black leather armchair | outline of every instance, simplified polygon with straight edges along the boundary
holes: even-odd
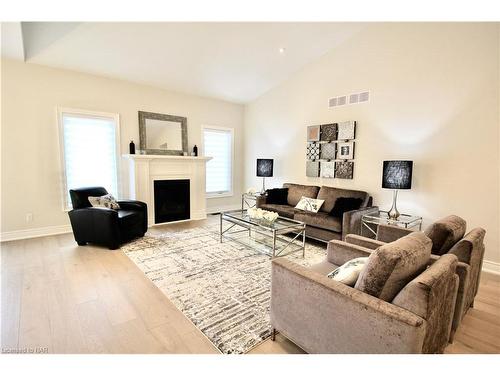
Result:
[[[100,196],[108,194],[105,188],[101,187],[90,187],[70,190],[70,196],[72,201],[73,209],[69,214],[75,240],[81,246],[85,246],[88,242],[106,246],[110,249],[117,249],[122,244],[134,238],[144,236],[147,230],[147,206],[144,202],[128,200],[118,201],[120,209],[116,210],[112,209],[92,207],[88,199],[89,196]]]

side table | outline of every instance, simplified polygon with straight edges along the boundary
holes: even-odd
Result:
[[[387,211],[380,211],[375,214],[367,214],[362,216],[361,223],[361,234],[362,236],[374,238],[376,236],[377,230],[379,224],[393,225],[402,227],[407,229],[418,228],[419,232],[422,228],[422,217],[406,214],[401,214],[396,220],[389,218]]]
[[[242,210],[255,207],[256,205],[257,198],[261,196],[261,194],[259,193],[249,194],[251,193],[243,193],[242,195],[241,204],[241,208]]]

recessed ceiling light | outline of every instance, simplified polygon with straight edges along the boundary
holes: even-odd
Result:
[[[286,50],[284,47],[280,47],[282,48],[279,48],[279,52],[280,54],[284,54]]]

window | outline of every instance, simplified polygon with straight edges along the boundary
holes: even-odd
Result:
[[[213,197],[228,196],[232,195],[232,180],[233,158],[233,129],[216,127],[203,127],[203,145],[204,155],[213,158],[207,162],[206,171],[206,192],[208,197]]]
[[[75,188],[93,186],[103,186],[114,196],[118,199],[118,183],[119,117],[115,114],[107,114],[84,111],[60,109],[58,113],[59,122],[62,165],[64,176],[63,185],[64,209],[71,210],[71,202],[68,190]]]

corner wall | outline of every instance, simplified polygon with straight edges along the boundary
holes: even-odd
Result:
[[[381,188],[382,160],[407,159],[415,161],[412,190],[400,192],[398,203],[399,211],[424,216],[424,227],[437,219],[453,213],[466,218],[469,229],[478,226],[486,228],[486,258],[492,268],[500,266],[499,201],[499,40],[498,25],[494,23],[435,23],[405,24],[385,23],[371,25],[315,62],[307,66],[283,83],[246,106],[244,131],[245,149],[245,173],[244,188],[260,186],[261,182],[255,175],[255,158],[275,158],[275,177],[266,180],[268,186],[278,186],[287,181],[307,184],[328,185],[369,191],[374,197],[375,204],[386,209],[390,208],[392,192]],[[355,154],[354,180],[311,178],[305,177],[306,126],[347,120],[358,121]],[[328,109],[327,98],[363,90],[371,90],[371,103]]]

